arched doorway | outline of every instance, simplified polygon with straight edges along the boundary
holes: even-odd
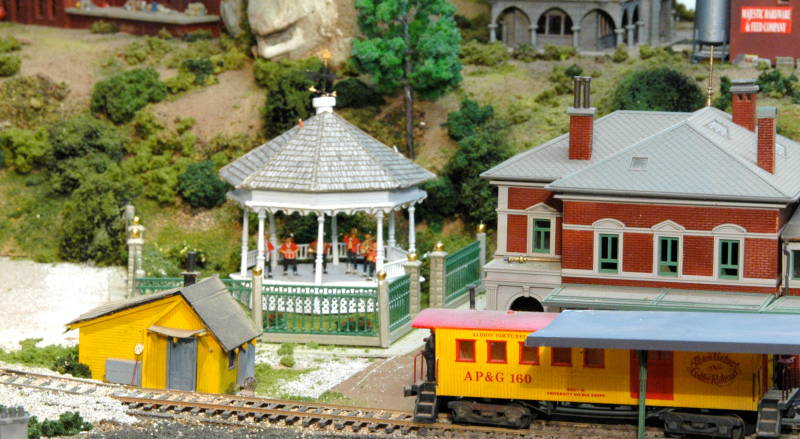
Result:
[[[573,22],[570,16],[565,12],[558,8],[553,8],[544,12],[539,18],[537,22],[537,37],[538,45],[553,44],[553,45],[572,46]]]
[[[497,31],[501,41],[508,47],[516,47],[522,44],[531,44],[531,23],[529,17],[523,11],[518,8],[513,7],[507,9],[502,12],[497,21],[498,27]]]
[[[613,20],[607,12],[599,9],[596,9],[586,14],[581,22],[580,48],[584,50],[605,50],[616,46],[616,37],[614,31],[615,28]]]
[[[628,43],[629,46],[634,46],[639,44],[640,40],[639,30],[640,28],[638,24],[640,19],[639,16],[639,6],[635,6],[633,14],[632,16],[632,20],[631,24],[636,27],[634,27],[633,37],[633,41]]]
[[[510,310],[515,311],[542,312],[544,311],[542,304],[536,298],[526,296],[524,297],[520,297],[514,300],[510,306]]]
[[[620,26],[624,31],[621,38],[622,40],[621,42],[627,45],[630,45],[630,42],[628,40],[626,26],[631,23],[630,22],[627,10],[628,9],[624,10]]]

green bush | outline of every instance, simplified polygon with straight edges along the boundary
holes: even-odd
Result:
[[[114,76],[106,80],[96,83],[91,97],[91,108],[94,113],[104,114],[116,123],[123,123],[132,120],[136,112],[149,103],[162,101],[167,94],[166,86],[159,78],[159,74],[151,68],[128,71]]]
[[[296,362],[293,356],[289,355],[286,355],[281,357],[279,361],[280,365],[285,366],[283,367],[291,368],[295,366]]]
[[[165,28],[161,28],[156,36],[156,37],[161,39],[164,40],[170,40],[174,37],[173,36],[170,31]]]
[[[547,89],[538,94],[535,98],[535,102],[545,104],[550,104],[555,103],[555,99],[558,95],[555,89]]]
[[[573,65],[567,68],[561,65],[555,65],[547,79],[554,84],[554,90],[557,95],[569,94],[573,87],[573,77],[572,73],[578,72],[582,73],[582,69],[578,65]]]
[[[102,20],[98,20],[93,22],[90,28],[90,33],[101,34],[110,34],[118,32],[118,26],[114,23],[109,22]]]
[[[469,136],[474,135],[479,127],[488,121],[493,117],[494,111],[492,106],[488,105],[481,107],[476,101],[469,99],[464,99],[461,103],[460,110],[449,113],[447,119],[448,135],[453,139],[457,141]]]
[[[612,57],[612,61],[616,63],[621,63],[625,61],[629,58],[629,54],[626,45],[623,43],[618,45]]]
[[[296,60],[285,59],[276,61],[262,59],[258,59],[254,62],[253,69],[256,82],[259,86],[269,89],[275,88],[277,83],[280,78],[292,72],[297,72],[306,73],[319,71],[324,66],[321,60],[315,57]]]
[[[489,14],[481,13],[471,19],[461,15],[456,14],[454,17],[455,22],[461,33],[461,42],[477,41],[483,43],[487,43],[489,40],[489,35],[488,26],[490,22]]]
[[[194,88],[197,82],[194,74],[187,72],[179,72],[176,76],[169,78],[164,81],[165,86],[169,94],[178,94]]]
[[[209,40],[213,38],[213,35],[211,31],[203,29],[188,32],[184,35],[182,39],[187,42],[195,42],[201,40]]]
[[[732,99],[730,89],[732,85],[731,79],[727,76],[724,75],[720,77],[720,95],[715,98],[713,104],[717,108],[726,111],[730,108]]]
[[[613,92],[611,102],[612,110],[636,110],[682,112],[692,112],[704,106],[704,95],[694,80],[679,72],[666,67],[656,69],[632,72],[625,75]]]
[[[68,87],[62,83],[55,83],[47,77],[41,74],[32,76],[19,76],[0,82],[0,120],[7,121],[13,126],[24,128],[39,127],[50,123],[61,117],[62,103],[68,93]]]
[[[63,437],[76,435],[83,431],[90,431],[93,427],[91,423],[85,422],[78,412],[65,412],[60,415],[58,420],[45,420],[40,422],[36,416],[32,416],[29,420],[28,425],[28,439],[37,439],[41,437]]]
[[[796,92],[798,84],[798,78],[793,74],[788,74],[784,75],[779,69],[773,69],[768,71],[763,71],[759,76],[756,82],[761,92],[773,98],[781,98],[787,96],[793,96]]]
[[[8,77],[16,75],[19,71],[21,66],[21,61],[19,57],[10,55],[0,55],[0,77]]]
[[[193,163],[189,165],[184,173],[179,176],[179,192],[184,199],[194,207],[212,208],[221,205],[225,200],[225,195],[228,189],[227,184],[219,178],[215,172],[213,162],[209,160],[208,161]]]
[[[538,57],[538,53],[534,46],[528,43],[524,43],[519,45],[515,47],[512,53],[512,57],[517,60],[525,62],[531,62],[535,61]]]
[[[544,48],[544,52],[542,56],[543,60],[562,61],[575,57],[577,55],[577,51],[574,47],[570,46],[559,46],[548,44],[546,44]]]
[[[458,197],[458,193],[450,179],[445,176],[439,176],[436,179],[423,183],[422,188],[427,192],[428,196],[427,202],[419,204],[416,210],[418,217],[422,220],[433,223],[440,223],[445,219],[455,214],[459,206]]]
[[[282,343],[277,351],[277,355],[281,356],[288,355],[293,355],[294,351],[294,344],[290,343]]]
[[[4,168],[6,164],[5,157],[5,151],[2,149],[0,149],[0,169],[2,169]]]
[[[648,44],[645,43],[639,46],[639,51],[640,59],[645,60],[649,59],[656,55],[656,50],[653,48]]]
[[[65,352],[54,359],[50,369],[62,374],[69,374],[75,377],[87,378],[91,378],[91,372],[89,366],[79,362],[79,355],[78,346],[73,346],[75,347],[68,348]]]
[[[50,345],[39,347],[36,345],[43,340],[39,338],[33,339],[25,339],[19,342],[20,349],[11,351],[7,351],[0,348],[0,361],[11,363],[37,367],[50,368],[55,362],[59,358],[67,354],[72,348],[56,345]]]
[[[21,44],[15,37],[11,36],[5,37],[0,37],[0,53],[4,53],[21,50]]]
[[[305,119],[313,114],[311,94],[308,88],[315,83],[302,71],[294,70],[285,73],[273,84],[267,94],[267,101],[264,108],[265,126],[265,132],[268,138],[276,137],[296,125],[300,119]]]
[[[383,96],[361,80],[354,78],[350,78],[339,82],[335,85],[334,89],[337,93],[337,107],[346,108],[360,108],[372,106],[379,106],[385,103]]]
[[[460,57],[461,61],[465,64],[489,66],[496,66],[504,63],[510,59],[510,55],[505,45],[501,42],[497,42],[485,44],[472,40],[461,46]]]
[[[248,58],[246,54],[238,50],[231,50],[221,54],[212,55],[209,59],[214,66],[214,73],[218,74],[230,70],[238,70],[243,68]]]
[[[183,62],[182,68],[184,71],[194,74],[195,84],[198,85],[206,84],[208,78],[214,76],[214,64],[208,59],[198,58],[200,59],[189,59]]]
[[[10,128],[0,132],[0,151],[5,150],[9,152],[9,162],[14,168],[17,173],[26,174],[30,172],[35,168],[48,164],[47,159],[51,150],[50,140],[48,136],[47,131],[41,128],[37,130],[28,130],[16,128]]]
[[[144,63],[157,63],[166,55],[170,52],[172,46],[165,40],[155,37],[146,37],[142,40],[133,42],[124,49],[123,57],[129,65],[136,65]]]
[[[572,64],[572,65],[565,69],[564,73],[566,77],[568,77],[570,80],[576,76],[581,76],[583,73],[583,69],[579,66],[575,64]]]

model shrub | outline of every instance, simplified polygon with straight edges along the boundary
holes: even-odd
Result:
[[[726,111],[730,108],[732,99],[730,89],[732,85],[731,79],[727,76],[724,75],[720,77],[720,93],[714,100],[713,105],[717,108]]]
[[[193,42],[201,40],[209,40],[213,38],[212,32],[208,30],[201,29],[189,32],[188,32],[183,36],[183,40],[187,42]]]
[[[636,110],[655,111],[692,112],[702,107],[704,103],[704,96],[701,90],[694,80],[679,72],[666,67],[655,69],[631,72],[624,76],[612,93],[611,105],[613,110]]]
[[[84,431],[90,431],[93,427],[91,423],[85,422],[78,412],[65,412],[60,415],[58,420],[45,420],[40,422],[36,416],[32,416],[29,420],[28,425],[28,439],[37,439],[41,437],[63,437],[76,435]]]
[[[20,129],[11,127],[0,132],[0,151],[8,151],[9,155],[8,163],[14,168],[17,173],[24,174],[31,172],[33,169],[48,164],[47,158],[51,150],[50,140],[45,129],[31,130]]]
[[[512,57],[517,60],[525,62],[531,62],[535,61],[539,57],[538,52],[533,45],[528,43],[524,43],[519,45],[515,47],[512,53]]]
[[[625,61],[629,58],[629,54],[627,48],[627,47],[624,43],[618,45],[615,51],[612,56],[612,61],[616,63],[621,63]]]
[[[461,34],[461,42],[477,41],[483,43],[489,42],[489,31],[488,26],[490,23],[490,19],[487,13],[481,13],[472,18],[468,18],[457,14],[453,17]]]
[[[213,161],[209,161],[198,162],[190,164],[184,173],[179,176],[179,193],[188,203],[194,207],[210,208],[221,205],[225,200],[225,195],[228,189],[227,184],[218,177],[214,169]]]
[[[91,100],[91,108],[93,112],[107,115],[109,119],[116,123],[123,123],[132,120],[136,112],[149,103],[158,102],[164,99],[167,93],[166,85],[160,80],[158,72],[151,68],[128,71],[114,76],[108,79],[95,84]]]
[[[182,66],[183,70],[193,74],[195,80],[195,84],[200,85],[205,84],[210,77],[213,77],[214,71],[214,64],[208,59],[199,58],[201,59],[189,59],[185,61]]]
[[[0,53],[5,53],[20,50],[21,48],[21,43],[15,37],[11,36],[5,37],[0,37]]]
[[[449,113],[447,120],[448,133],[450,137],[457,141],[475,134],[477,129],[493,117],[494,111],[491,105],[481,106],[475,101],[470,99],[464,99],[461,103],[460,110]]]
[[[798,85],[798,78],[793,74],[788,74],[784,75],[780,70],[776,69],[762,72],[759,76],[756,82],[761,92],[771,97],[778,98],[788,96],[792,96],[796,93],[800,92]]]
[[[472,40],[461,46],[460,55],[461,61],[466,64],[489,66],[496,66],[504,63],[510,59],[510,55],[508,50],[502,42],[496,42],[485,44]]]
[[[68,87],[62,83],[56,83],[43,75],[34,75],[32,76],[18,76],[0,82],[0,120],[10,122],[12,126],[22,128],[39,127],[60,118],[62,103],[68,93]]]
[[[79,362],[79,355],[78,346],[72,346],[74,347],[67,348],[65,352],[54,359],[50,367],[50,369],[62,374],[69,374],[76,377],[91,378],[91,372],[89,366]]]
[[[572,46],[560,46],[549,44],[545,44],[542,58],[545,60],[559,61],[563,61],[575,57],[577,54],[577,50]]]
[[[16,75],[19,71],[21,66],[21,61],[19,57],[11,55],[0,55],[0,77],[8,77]]]
[[[337,107],[346,108],[360,108],[372,106],[379,106],[385,103],[383,96],[361,80],[354,78],[350,78],[339,82],[335,85],[334,89],[337,93]]]
[[[2,169],[4,168],[6,163],[5,158],[6,155],[4,150],[2,149],[0,149],[0,169]]]
[[[292,70],[284,73],[270,86],[267,92],[267,101],[264,108],[265,126],[265,134],[269,139],[277,136],[297,125],[299,120],[308,118],[313,112],[311,93],[308,88],[315,84],[304,71]]]
[[[166,55],[170,52],[172,47],[168,41],[155,37],[146,37],[143,39],[130,44],[123,50],[123,57],[129,65],[136,65],[144,63],[154,64],[158,62]]]
[[[291,368],[295,366],[296,362],[293,356],[289,355],[286,355],[281,357],[279,361],[280,365],[285,366],[283,367]]]
[[[194,74],[187,72],[180,72],[175,76],[168,78],[164,81],[165,86],[169,94],[178,94],[189,90],[195,87],[196,83],[196,78]]]
[[[321,60],[315,57],[296,60],[287,59],[275,61],[262,59],[258,59],[254,62],[253,69],[255,78],[258,85],[269,89],[276,86],[275,85],[280,78],[294,72],[306,73],[311,72],[316,72],[323,68],[323,64]]]
[[[118,26],[114,23],[109,22],[102,20],[98,20],[93,22],[90,28],[91,33],[100,34],[110,34],[118,32]]]
[[[561,65],[555,65],[549,74],[548,79],[554,86],[554,90],[557,95],[562,95],[570,93],[573,88],[573,77],[582,74],[582,69],[578,66],[574,64],[568,68]],[[573,74],[577,72],[577,75]]]
[[[157,37],[163,40],[169,40],[173,38],[173,36],[169,30],[167,29],[162,27],[159,31],[156,36]]]
[[[639,51],[640,59],[645,60],[649,59],[656,55],[656,50],[648,44],[644,43],[639,46]]]

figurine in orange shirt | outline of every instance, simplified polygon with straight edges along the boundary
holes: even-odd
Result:
[[[327,256],[332,246],[331,244],[323,240],[323,257],[322,261],[323,267],[323,274],[327,274]],[[310,243],[308,251],[312,255],[313,255],[312,259],[313,271],[316,272],[316,259],[317,245],[318,243],[316,239]]]
[[[272,278],[271,266],[271,262],[272,252],[275,248],[271,241],[270,242],[270,237],[269,233],[266,233],[265,236],[266,251],[265,258],[265,267],[268,278]]]
[[[365,265],[367,269],[367,280],[370,281],[375,274],[377,255],[377,244],[375,240],[370,240],[365,242],[367,246],[365,254]]]
[[[283,275],[287,275],[289,265],[292,265],[294,275],[298,275],[297,268],[297,263],[298,247],[296,243],[295,244],[291,236],[285,238],[283,243],[279,249],[279,253],[280,253],[283,259],[283,269],[284,267]]]
[[[368,275],[369,264],[368,257],[371,247],[375,244],[374,240],[371,234],[367,233],[364,240],[361,244],[360,250],[359,252],[361,256],[363,261],[362,266],[363,276],[367,277],[371,277],[371,275]]]
[[[348,259],[348,263],[346,273],[348,274],[352,272],[357,274],[357,262],[359,258],[359,252],[361,243],[358,237],[358,232],[356,228],[353,228],[348,235],[344,236],[343,242],[345,243]]]

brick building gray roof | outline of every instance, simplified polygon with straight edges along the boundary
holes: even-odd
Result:
[[[249,152],[221,169],[220,176],[237,189],[294,192],[353,192],[404,189],[435,178],[434,174],[417,165],[393,149],[381,143],[333,112],[321,112],[279,136]]]
[[[106,304],[97,307],[83,314],[67,324],[71,325],[113,314],[148,303],[180,294],[188,303],[226,351],[230,351],[239,346],[257,337],[261,334],[253,325],[237,302],[233,299],[220,279],[216,277],[210,277],[187,287],[181,287],[152,294]]]
[[[800,197],[800,174],[795,170],[800,169],[800,144],[782,136],[777,136],[775,174],[770,173],[757,166],[757,135],[732,122],[730,115],[711,106],[694,113],[687,119],[668,128],[624,148],[616,153],[549,184],[545,187],[565,194],[570,192],[637,195],[645,196],[652,195],[688,198],[790,202]]]

